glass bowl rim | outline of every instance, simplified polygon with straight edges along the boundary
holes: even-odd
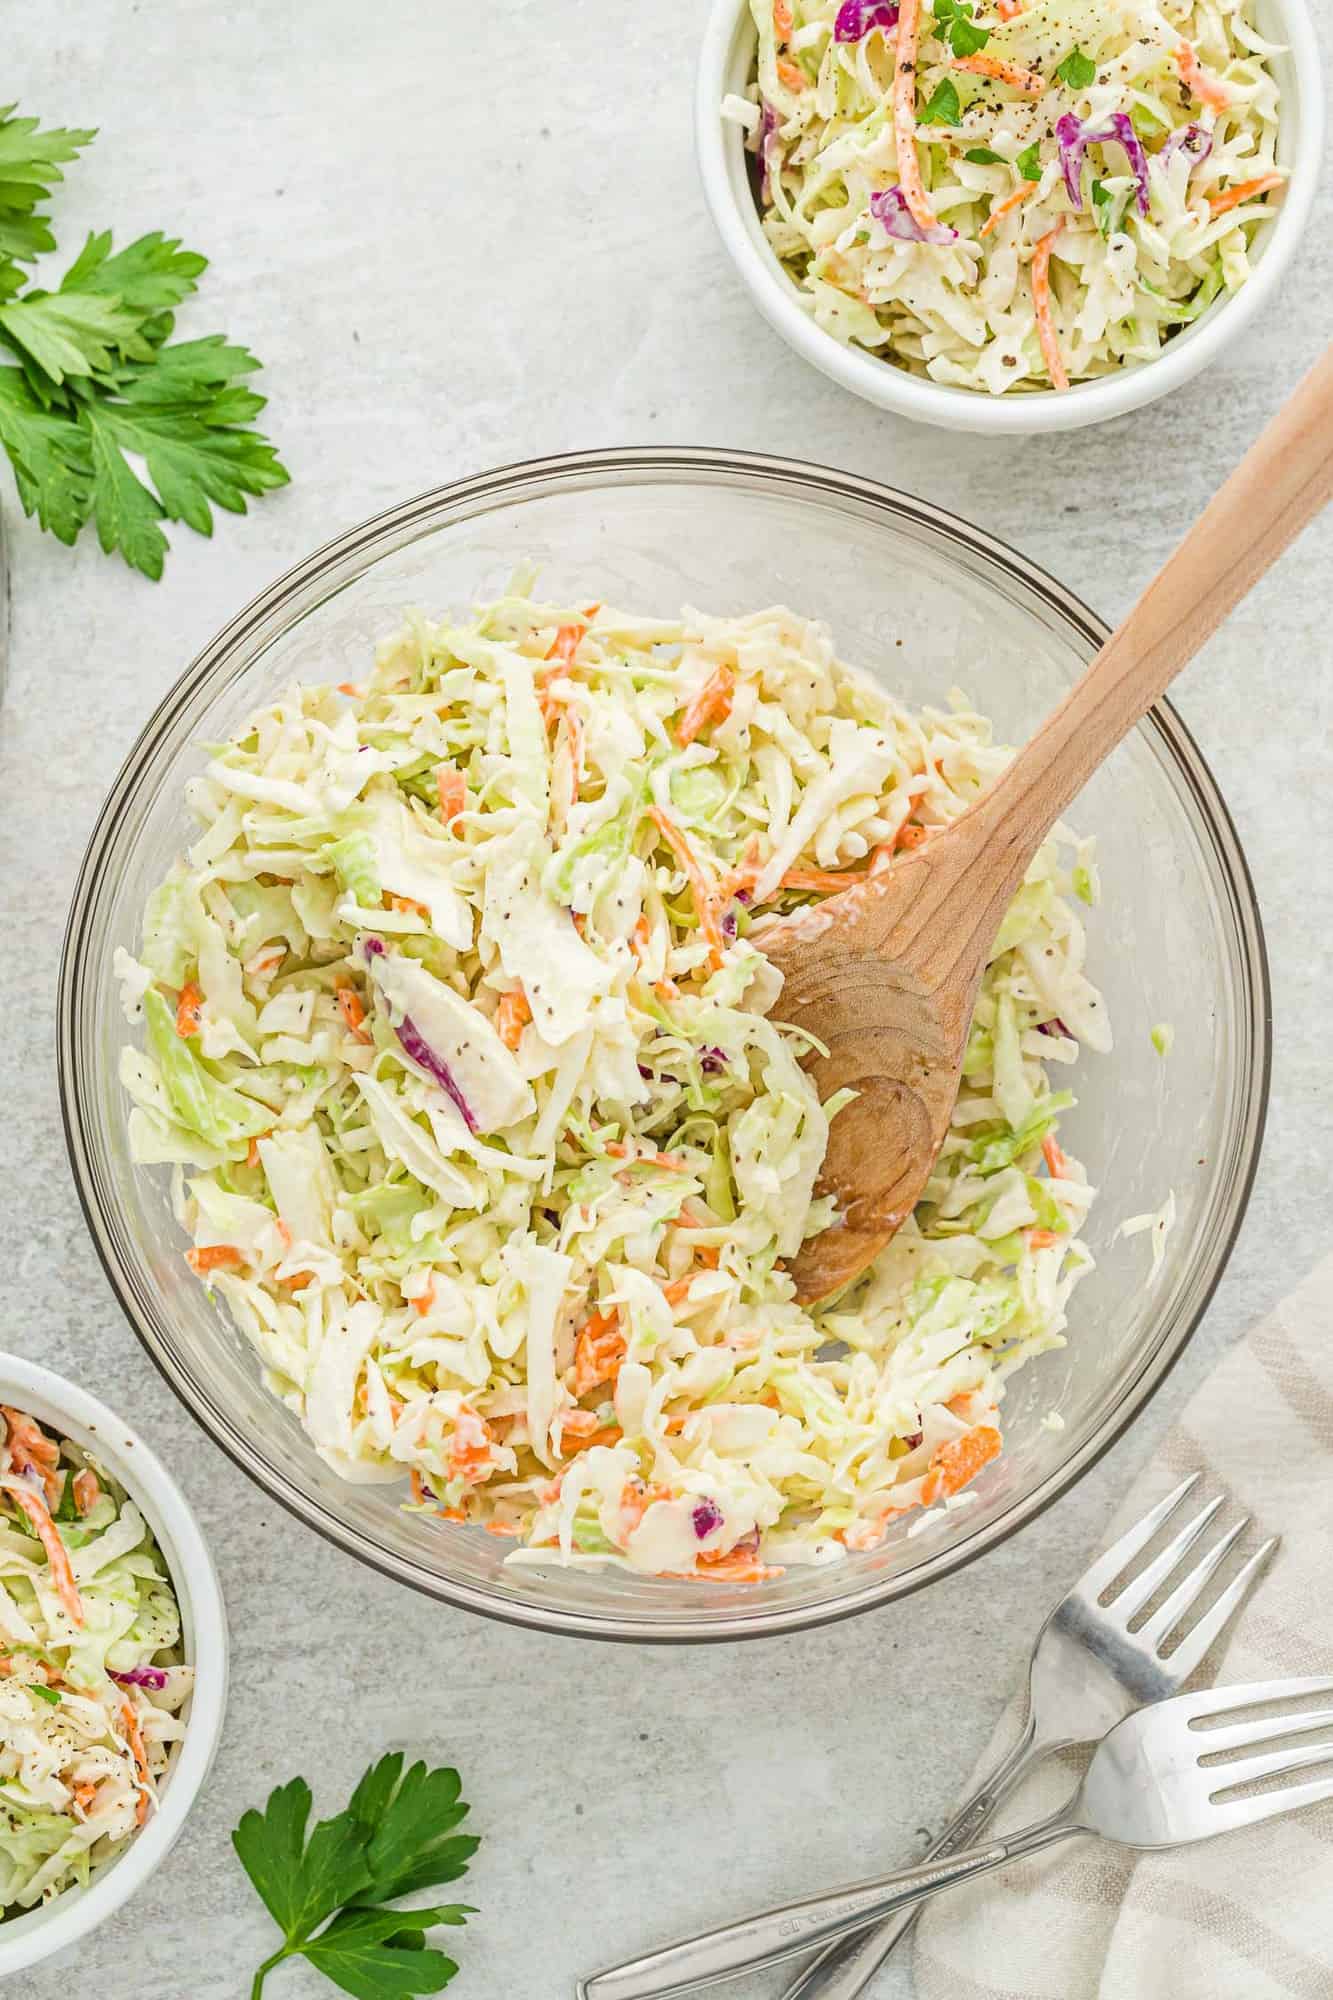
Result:
[[[638,1614],[578,1611],[492,1596],[485,1586],[431,1571],[418,1561],[374,1545],[317,1499],[300,1492],[256,1456],[151,1322],[115,1252],[89,1161],[94,1147],[82,1099],[79,1047],[83,958],[91,943],[89,925],[123,800],[134,791],[179,714],[210,681],[249,663],[236,657],[294,599],[323,580],[337,589],[420,535],[538,490],[604,488],[628,479],[699,479],[724,487],[796,488],[801,499],[841,502],[926,531],[1019,583],[1075,637],[1099,648],[1112,628],[1044,569],[963,517],[872,479],[812,462],[716,447],[627,447],[574,452],[515,462],[430,489],[357,523],[285,571],[249,601],[200,651],[159,701],[119,767],[88,838],[73,890],[61,953],[57,1001],[57,1077],[67,1154],[83,1214],[112,1293],[151,1360],[195,1422],[256,1485],[337,1548],[424,1595],[508,1624],[559,1634],[641,1643],[702,1644],[812,1629],[899,1600],[976,1560],[1037,1518],[1092,1468],[1133,1422],[1170,1373],[1211,1303],[1248,1207],[1267,1117],[1272,1059],[1271,993],[1266,942],[1251,874],[1229,810],[1194,739],[1170,702],[1162,699],[1139,726],[1185,782],[1203,836],[1228,894],[1240,951],[1235,964],[1250,1047],[1230,1125],[1238,1165],[1184,1310],[1161,1324],[1112,1411],[1069,1458],[988,1525],[903,1574],[873,1580],[833,1602],[740,1613],[699,1625],[676,1613],[654,1620],[648,1598]]]

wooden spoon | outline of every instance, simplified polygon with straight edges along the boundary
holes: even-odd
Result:
[[[823,1299],[857,1277],[913,1210],[949,1127],[979,981],[1001,921],[1044,837],[1081,788],[1292,539],[1333,496],[1333,354],[1330,347],[1248,452],[1164,567],[1070,692],[988,793],[958,819],[885,871],[765,929],[755,939],[785,975],[778,1016],[813,1033],[830,1052],[808,1064],[822,1099],[848,1085],[860,1093],[832,1125],[819,1190],[837,1197],[842,1221],[805,1244],[790,1266],[803,1304]]]

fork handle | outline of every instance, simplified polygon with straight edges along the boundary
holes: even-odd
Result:
[[[1073,1817],[1078,1795],[1054,1816],[1017,1833],[968,1850],[947,1860],[928,1862],[834,1892],[763,1912],[596,1974],[578,1986],[579,2000],[659,2000],[805,1952],[817,1945],[913,1906],[942,1890],[964,1883],[1085,1830]]]
[[[857,2000],[899,1941],[912,1929],[920,1910],[915,1903],[874,1927],[834,1941],[798,1973],[784,1993],[783,2000]],[[1038,1740],[1030,1713],[1019,1740],[953,1817],[926,1852],[925,1861],[947,1858],[975,1840],[1004,1801],[1055,1746]]]

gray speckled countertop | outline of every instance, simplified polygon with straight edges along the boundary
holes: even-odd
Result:
[[[580,1972],[692,1926],[887,1864],[940,1817],[996,1718],[1047,1603],[1072,1579],[1116,1500],[1212,1360],[1326,1248],[1330,1215],[1333,853],[1333,521],[1325,520],[1253,595],[1180,686],[1179,705],[1217,773],[1248,849],[1272,949],[1277,1040],[1267,1147],[1247,1222],[1208,1319],[1153,1408],[1086,1480],[1016,1541],[903,1607],[799,1637],[717,1651],[599,1648],[512,1631],[425,1603],[355,1565],[269,1503],[199,1434],[129,1334],[90,1249],[66,1167],[54,1076],[52,1014],[65,901],[100,798],[150,708],[200,645],[258,588],[335,531],[416,490],[505,461],[583,446],[662,441],[780,450],[877,476],[971,517],[1047,566],[1109,617],[1120,612],[1321,345],[1333,296],[1332,207],[1326,196],[1280,299],[1223,365],[1170,400],[1091,432],[991,445],[878,416],[801,365],[758,320],[723,258],[696,184],[690,124],[692,61],[706,6],[612,9],[600,0],[509,0],[490,8],[295,0],[284,6],[80,0],[77,6],[10,10],[3,92],[53,122],[99,124],[101,137],[60,198],[62,242],[93,226],[179,231],[214,259],[190,332],[224,329],[255,348],[293,486],[240,521],[222,517],[213,546],[184,533],[156,589],[100,555],[90,535],[72,555],[23,521],[2,478],[13,601],[9,682],[0,723],[0,1071],[8,1120],[1,1175],[0,1341],[74,1376],[136,1420],[182,1481],[218,1556],[234,1625],[233,1690],[225,1742],[206,1795],[165,1871],[82,1949],[15,1982],[27,2000],[240,2000],[271,1929],[229,1853],[228,1829],[275,1781],[305,1770],[321,1804],[341,1803],[371,1751],[400,1741],[461,1766],[486,1844],[467,1889],[482,1911],[462,1940],[458,2000],[558,2000]],[[271,1982],[274,2000],[332,1990],[290,1967]],[[911,1991],[901,1966],[881,1977],[879,2000]]]

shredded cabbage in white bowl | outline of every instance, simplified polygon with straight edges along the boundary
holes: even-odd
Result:
[[[1170,337],[1249,279],[1252,235],[1281,199],[1287,172],[1278,164],[1279,88],[1269,60],[1281,51],[1252,25],[1248,0],[1198,0],[1184,7],[1140,0],[797,0],[749,0],[758,32],[757,70],[748,95],[725,98],[722,112],[743,124],[755,153],[763,231],[814,321],[828,334],[938,383],[999,396],[1009,390],[1060,389],[1157,358]]]
[[[193,1670],[181,1662],[181,1617],[173,1588],[143,1514],[97,1459],[15,1407],[0,1404],[0,1918],[50,1901],[119,1855],[156,1808],[159,1784],[186,1726],[180,1713],[193,1688]]]
[[[299,685],[249,718],[188,786],[199,835],[149,901],[138,959],[117,955],[128,1014],[146,1033],[122,1058],[134,1158],[170,1166],[190,1264],[225,1303],[326,1462],[351,1481],[412,1481],[412,1506],[516,1540],[511,1563],[620,1564],[636,1572],[742,1582],[876,1545],[899,1514],[952,1499],[1001,1449],[999,1406],[1010,1371],[1061,1341],[1070,1291],[1092,1263],[1079,1234],[1094,1192],[1055,1135],[1070,1098],[1047,1075],[1111,1044],[1078,911],[1097,897],[1092,846],[1058,827],[1038,855],[1003,925],[982,985],[952,1128],[918,1211],[860,1283],[824,1310],[800,1309],[782,1263],[833,1214],[814,1190],[836,1101],[820,1106],[762,946],[763,922],[884,865],[965,810],[1009,758],[963,698],[916,715],[837,658],[826,630],[781,607],[734,618],[653,619],[594,604],[542,605],[523,580],[464,624],[411,621],[382,645],[365,684]]]

